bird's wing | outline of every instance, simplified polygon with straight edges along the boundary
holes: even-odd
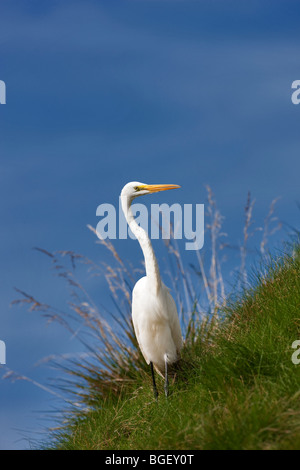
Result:
[[[148,356],[146,355],[141,342],[140,340],[140,336],[139,331],[138,324],[134,319],[134,317],[132,317],[134,328],[135,333],[138,344],[143,356],[145,360],[148,365],[150,364],[150,360],[146,357]]]
[[[143,351],[143,346],[140,337],[139,326],[138,319],[144,307],[142,302],[143,298],[143,294],[145,294],[143,291],[143,283],[144,285],[143,278],[138,281],[133,290],[132,295],[132,319],[135,333],[138,344],[144,358],[147,364],[150,364],[150,361],[147,356],[144,350]]]
[[[181,328],[176,305],[174,300],[170,293],[168,288],[166,288],[167,290],[167,298],[168,312],[170,323],[171,334],[177,350],[178,355],[179,354],[181,349],[182,349],[183,343]]]

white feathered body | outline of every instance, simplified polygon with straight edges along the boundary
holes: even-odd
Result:
[[[165,367],[165,359],[170,365],[179,359],[183,342],[179,320],[175,303],[167,287],[161,281],[159,290],[153,291],[153,285],[146,275],[138,281],[133,289],[132,298],[132,315],[133,323],[138,343],[142,353],[147,363],[152,362],[156,370],[163,376]]]

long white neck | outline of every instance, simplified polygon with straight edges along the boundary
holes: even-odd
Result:
[[[146,274],[150,281],[154,291],[158,292],[161,286],[161,282],[158,264],[154,252],[151,242],[147,234],[143,228],[138,225],[133,216],[131,208],[131,204],[132,200],[130,198],[121,195],[121,203],[124,214],[127,222],[132,232],[137,239],[140,245],[144,255],[145,263]]]

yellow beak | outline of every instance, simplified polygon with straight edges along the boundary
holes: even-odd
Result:
[[[147,190],[152,193],[162,191],[179,188],[181,187],[179,185],[169,184],[157,184],[155,185],[146,185],[140,186],[140,189],[143,190]]]

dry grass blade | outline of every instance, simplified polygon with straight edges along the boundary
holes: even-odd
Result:
[[[266,250],[266,246],[268,241],[269,236],[272,236],[274,233],[282,228],[282,224],[283,223],[279,222],[278,217],[274,217],[273,215],[275,210],[275,206],[277,202],[280,198],[279,197],[274,199],[273,199],[270,205],[269,211],[267,215],[264,220],[263,236],[260,245],[260,250],[262,255],[265,255]],[[277,223],[270,231],[270,225],[275,222],[277,222]]]

